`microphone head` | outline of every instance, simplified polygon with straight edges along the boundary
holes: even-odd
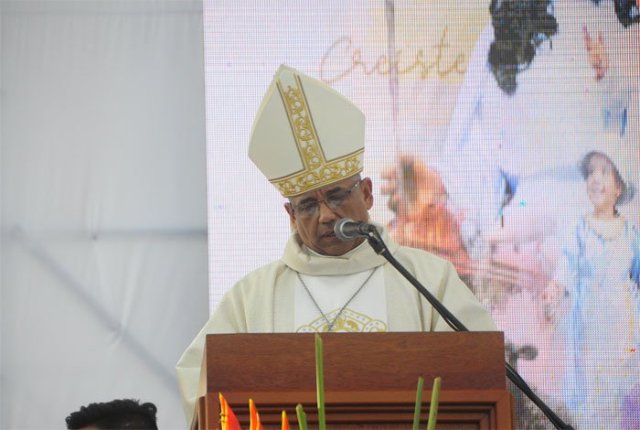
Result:
[[[348,218],[343,218],[339,220],[334,224],[334,232],[337,238],[342,241],[350,241],[356,238],[345,233],[344,229],[346,225],[352,225],[357,224],[352,219]]]

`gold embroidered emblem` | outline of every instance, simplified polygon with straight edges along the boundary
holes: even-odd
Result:
[[[346,308],[336,321],[335,321],[332,332],[387,332],[388,328],[385,322],[351,310]],[[327,332],[328,328],[327,319],[332,322],[340,310],[336,309],[326,315],[326,318],[320,317],[303,326],[299,327],[295,332],[302,333],[306,333]]]

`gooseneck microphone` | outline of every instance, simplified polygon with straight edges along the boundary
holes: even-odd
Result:
[[[350,241],[360,237],[368,237],[377,231],[375,225],[363,222],[357,222],[348,218],[342,218],[335,223],[334,228],[334,233],[339,240],[346,241]]]
[[[349,219],[341,219],[335,225],[335,235],[342,240],[350,240],[356,237],[366,236],[368,242],[375,252],[383,257],[410,283],[416,288],[419,292],[432,306],[437,313],[441,315],[445,322],[455,331],[469,331],[467,327],[459,320],[400,263],[392,254],[382,239],[381,235],[372,224],[355,222]],[[505,363],[506,375],[544,414],[557,429],[573,430],[573,427],[567,424],[543,401],[537,395],[526,382],[509,363]]]

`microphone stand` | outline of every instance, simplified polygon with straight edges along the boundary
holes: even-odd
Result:
[[[383,241],[378,231],[376,230],[371,232],[366,236],[369,243],[376,253],[382,256],[409,281],[443,318],[448,325],[455,331],[469,331],[467,327],[460,321],[437,299],[410,273],[395,259]],[[537,396],[524,380],[508,362],[505,361],[506,375],[544,414],[555,427],[556,429],[571,430],[575,430],[571,426],[567,424],[547,405]]]

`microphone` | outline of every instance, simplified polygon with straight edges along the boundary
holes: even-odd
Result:
[[[371,224],[363,222],[357,222],[348,218],[342,218],[335,223],[334,228],[334,232],[337,238],[342,241],[348,241],[353,240],[359,237],[369,237],[371,233],[377,232],[376,227]]]

